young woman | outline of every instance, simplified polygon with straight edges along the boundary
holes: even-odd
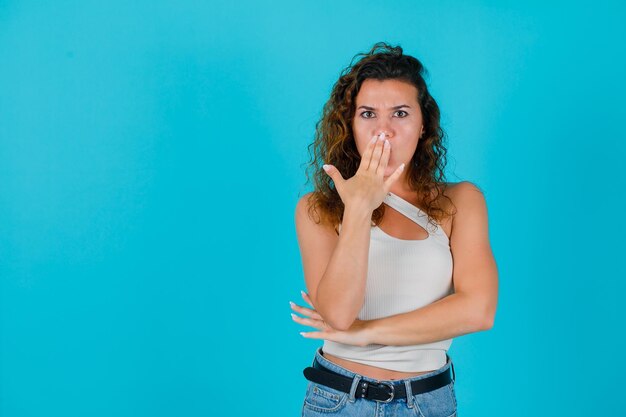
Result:
[[[310,308],[291,303],[292,309],[305,317],[291,314],[295,322],[318,329],[301,335],[325,341],[304,373],[309,382],[303,405],[303,415],[392,416],[448,417],[456,415],[455,376],[451,358],[446,354],[454,337],[489,329],[493,326],[497,302],[498,285],[497,268],[489,242],[487,209],[483,193],[472,182],[446,183],[444,171],[446,159],[439,110],[424,81],[425,70],[419,60],[403,53],[402,47],[379,43],[344,71],[334,87],[317,128],[310,167],[314,172],[315,190],[299,199],[295,212],[296,228],[308,293],[302,293]]]

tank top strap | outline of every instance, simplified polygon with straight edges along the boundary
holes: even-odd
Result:
[[[435,234],[440,228],[436,225],[429,223],[429,216],[422,210],[405,200],[393,193],[389,192],[383,201],[388,205],[415,222],[430,233]]]

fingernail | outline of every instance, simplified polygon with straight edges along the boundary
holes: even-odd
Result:
[[[377,138],[378,140],[378,135],[374,136],[371,140],[370,143],[372,143],[376,142]]]
[[[307,294],[302,290],[301,289],[301,294],[304,296]]]
[[[296,304],[291,301],[289,301],[290,306],[292,307]]]
[[[296,315],[292,313],[291,314],[292,318],[294,318],[295,320],[296,316]]]
[[[402,163],[400,166],[401,171],[404,169],[405,165],[405,163]]]
[[[391,146],[390,145],[389,141],[386,139],[385,140],[384,146],[387,147]]]
[[[305,332],[300,332],[300,335],[305,336]]]
[[[329,165],[324,164],[322,168],[326,171],[328,171],[330,167],[329,166]]]

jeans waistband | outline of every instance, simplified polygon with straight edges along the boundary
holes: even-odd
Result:
[[[424,374],[409,378],[389,380],[379,380],[365,376],[359,375],[361,379],[370,382],[376,382],[385,381],[394,384],[404,384],[406,380],[409,382],[427,378],[441,373],[447,371],[451,366],[452,370],[453,380],[455,379],[454,366],[449,355],[446,352],[446,364],[440,368]],[[322,347],[319,347],[316,351],[313,363],[316,361],[325,368],[342,375],[352,378],[354,378],[357,374],[330,361],[323,356],[322,355]]]

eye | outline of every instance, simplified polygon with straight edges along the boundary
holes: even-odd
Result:
[[[408,114],[406,111],[402,110],[398,110],[396,113],[396,114],[401,113],[402,113],[404,114],[399,117],[403,118],[405,117],[409,115]]]
[[[373,117],[364,116],[369,113],[373,114],[373,112],[371,111],[365,111],[361,113],[361,117],[368,119]]]

